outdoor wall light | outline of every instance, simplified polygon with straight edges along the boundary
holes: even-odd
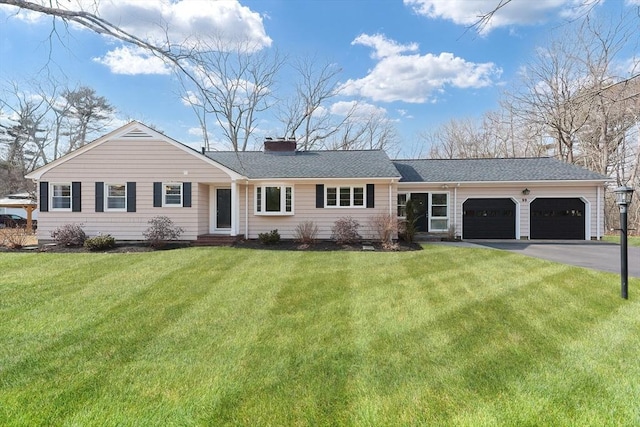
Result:
[[[614,190],[616,201],[620,210],[620,226],[621,238],[620,242],[621,252],[621,297],[624,299],[628,299],[628,261],[627,238],[628,225],[627,216],[627,208],[632,200],[634,189],[627,186],[621,186]]]
[[[522,194],[525,195],[525,196],[530,194],[530,190],[528,188],[524,188],[526,189],[522,190]]]

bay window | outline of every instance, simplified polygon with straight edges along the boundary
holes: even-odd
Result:
[[[255,191],[255,208],[256,214],[263,215],[293,215],[293,186],[263,185],[265,186],[256,186]]]

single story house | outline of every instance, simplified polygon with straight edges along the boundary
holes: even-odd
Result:
[[[383,214],[404,218],[407,200],[411,199],[418,217],[416,226],[420,232],[451,234],[467,239],[600,239],[603,234],[604,188],[608,178],[582,168],[550,158],[477,159],[453,160],[391,160],[383,150],[347,151],[296,151],[296,141],[266,139],[264,151],[245,152],[197,151],[142,124],[134,121],[30,173],[27,177],[37,182],[39,190],[39,215],[38,238],[46,242],[57,227],[70,223],[81,224],[89,236],[107,232],[119,240],[141,240],[151,218],[163,215],[185,230],[180,239],[190,240],[212,235],[257,239],[258,234],[277,229],[283,238],[293,238],[298,224],[311,220],[319,227],[319,239],[331,239],[331,228],[337,218],[349,216],[360,222],[363,238],[374,238],[374,233],[369,224],[370,218]]]

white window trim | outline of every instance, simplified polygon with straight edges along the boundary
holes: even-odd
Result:
[[[104,183],[104,212],[127,212],[127,203],[128,187],[126,183]],[[124,208],[109,208],[108,204],[109,198],[109,186],[119,186],[123,184],[125,188],[124,203]]]
[[[428,192],[428,210],[429,208],[428,217],[428,230],[431,232],[435,232],[448,231],[450,223],[450,198],[450,192]],[[447,197],[446,212],[446,216],[432,216],[432,210],[433,206],[432,199],[433,195],[440,195],[444,193]],[[431,223],[432,220],[446,220],[447,224],[447,229],[432,228]],[[444,206],[442,205],[436,205],[439,206]]]
[[[366,208],[367,198],[366,185],[338,185],[334,186],[325,186],[324,191],[324,202],[325,208],[334,209],[357,209]],[[347,206],[340,206],[340,188],[350,188],[350,204]],[[363,205],[354,205],[354,188],[361,188],[363,193]],[[328,190],[336,188],[336,205],[328,205]]]
[[[73,207],[73,186],[71,182],[67,183],[63,182],[57,182],[55,183],[50,183],[49,192],[49,211],[58,211],[65,212],[63,211],[71,212]],[[53,198],[54,200],[54,186],[69,186],[69,208],[58,208],[54,207]]]
[[[182,207],[184,200],[184,188],[182,182],[162,182],[162,207]],[[173,186],[180,186],[180,203],[166,203],[166,187],[170,185]]]
[[[265,183],[263,184],[254,186],[254,214],[258,216],[290,216],[294,215],[295,208],[294,204],[295,196],[295,190],[294,185],[290,184],[276,183]],[[280,211],[266,211],[266,199],[265,195],[267,187],[281,187],[282,189],[280,197]],[[286,211],[286,189],[291,188],[291,212]],[[261,208],[258,212],[258,199],[257,195],[259,187],[261,190]]]

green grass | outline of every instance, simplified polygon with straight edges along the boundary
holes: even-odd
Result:
[[[630,301],[619,299],[619,276],[576,268],[496,250],[427,245],[423,251],[397,253],[256,251],[227,248],[201,248],[128,254],[0,254],[0,425],[181,425],[296,425],[331,426],[458,425],[462,426],[527,425],[615,426],[640,424],[640,279],[630,280]]]
[[[640,236],[628,236],[627,241],[628,246],[640,247]],[[607,242],[618,243],[619,245],[620,241],[620,236],[621,235],[618,234],[614,235],[607,235],[603,236],[603,240]]]

